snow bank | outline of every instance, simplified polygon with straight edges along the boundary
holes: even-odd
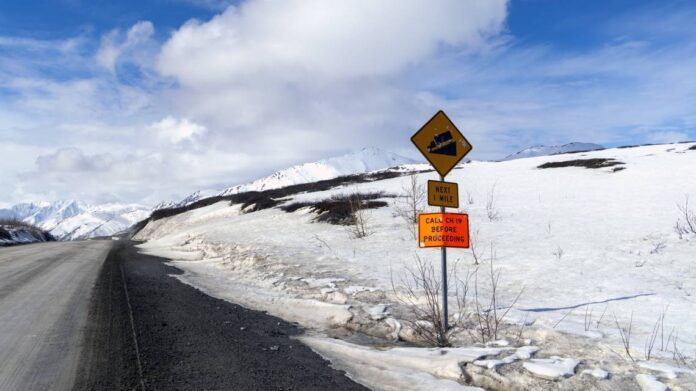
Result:
[[[301,341],[331,361],[335,367],[346,370],[359,382],[378,390],[430,389],[437,390],[482,390],[481,388],[464,386],[456,382],[461,378],[460,363],[471,362],[483,357],[500,354],[506,348],[448,348],[434,349],[412,348],[395,348],[383,350],[348,343],[344,341],[333,339],[310,337],[301,337]]]
[[[669,305],[664,324],[666,334],[674,328],[681,354],[696,356],[696,319],[693,315],[693,298],[696,293],[696,276],[693,272],[696,238],[680,239],[672,230],[678,216],[676,205],[687,193],[696,198],[696,181],[692,181],[696,152],[687,150],[693,144],[675,144],[540,157],[502,162],[473,162],[456,169],[447,179],[460,183],[461,206],[470,216],[472,239],[481,250],[494,246],[497,255],[495,267],[501,269],[499,307],[506,308],[523,286],[525,291],[507,318],[513,324],[525,324],[521,332],[542,349],[558,357],[576,357],[591,366],[600,365],[614,375],[606,382],[636,386],[634,377],[626,375],[629,364],[619,358],[622,345],[612,315],[626,325],[633,311],[632,346],[644,347],[661,312]],[[142,249],[178,260],[174,264],[187,272],[181,278],[213,295],[318,327],[333,327],[349,318],[345,327],[385,338],[406,335],[398,316],[404,316],[392,293],[392,281],[403,275],[404,267],[414,267],[414,255],[439,266],[439,250],[420,249],[398,212],[400,198],[384,198],[390,206],[368,211],[370,235],[361,240],[351,238],[345,227],[313,222],[315,215],[304,209],[289,214],[276,208],[247,213],[224,202],[149,223],[135,238],[149,241]],[[401,177],[291,196],[286,202],[311,202],[354,191],[401,194],[409,179]],[[483,359],[479,368],[491,371],[533,363],[531,373],[566,376],[574,359],[551,359],[535,362],[508,355]],[[626,169],[569,167],[538,169],[543,163],[592,158],[620,160]],[[473,271],[471,250],[450,249],[448,253],[460,276]],[[486,205],[491,197],[499,218],[489,220]],[[678,385],[690,382],[693,374],[676,372]],[[670,360],[671,350],[653,351],[653,357]],[[437,177],[433,172],[416,175],[420,184]],[[572,376],[568,381],[601,381],[593,376]],[[487,301],[490,288],[480,285],[479,295]],[[488,269],[488,254],[481,252],[484,270]],[[451,309],[457,300],[450,296]]]

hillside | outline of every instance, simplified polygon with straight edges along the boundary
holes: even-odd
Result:
[[[696,279],[692,266],[696,249],[696,235],[675,233],[686,195],[696,199],[696,182],[692,181],[696,158],[696,143],[613,149],[494,162],[472,162],[456,168],[446,179],[460,183],[461,211],[469,213],[475,250],[449,249],[452,272],[472,284],[477,281],[476,294],[484,304],[491,298],[488,269],[500,271],[496,304],[501,311],[512,305],[498,338],[518,350],[509,358],[490,353],[496,360],[472,360],[464,375],[494,380],[499,376],[485,371],[500,367],[510,383],[537,388],[549,381],[537,372],[539,365],[550,370],[557,385],[573,389],[634,390],[648,378],[680,390],[696,381],[696,372],[688,368],[696,363],[696,319],[693,314]],[[344,185],[275,193],[272,203],[241,202],[243,194],[237,199],[219,199],[149,221],[135,238],[147,241],[142,251],[176,259],[173,264],[187,272],[179,278],[210,294],[299,323],[322,335],[341,330],[359,331],[382,340],[416,341],[409,306],[403,303],[404,280],[417,264],[415,255],[438,271],[440,251],[418,248],[410,227],[399,215],[409,177],[393,176]],[[426,350],[383,351],[321,337],[305,341],[368,385],[388,381],[407,389],[445,389],[448,381],[464,376],[458,364],[443,372],[447,357],[439,365],[413,364],[404,370],[402,356],[410,357],[408,363],[419,363]],[[368,236],[356,240],[348,226],[319,222],[320,213],[331,213],[345,195],[357,191],[370,197],[377,204],[366,211]],[[470,349],[481,344],[475,323],[471,284],[462,328],[454,331],[457,349]],[[625,353],[617,324],[625,328],[632,328],[631,355],[640,362],[633,364]],[[656,327],[665,333],[647,360],[645,350]],[[416,173],[420,185],[437,176],[433,172]],[[449,300],[453,317],[456,313],[456,290],[452,287]],[[606,370],[608,378],[580,374],[585,371]],[[564,366],[573,365],[570,374],[562,375]],[[378,373],[368,369],[375,364],[382,368]],[[482,265],[474,265],[475,255]]]
[[[364,148],[358,151],[339,156],[293,166],[276,172],[268,176],[246,184],[232,186],[223,190],[199,190],[179,201],[163,202],[156,206],[153,210],[181,207],[188,205],[205,198],[215,196],[224,196],[246,192],[270,190],[300,184],[332,179],[338,177],[365,173],[418,162],[378,148]]]

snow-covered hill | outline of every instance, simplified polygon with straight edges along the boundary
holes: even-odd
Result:
[[[0,209],[0,219],[17,219],[39,227],[49,232],[56,238],[62,240],[68,240],[85,239],[100,236],[108,236],[122,231],[137,222],[149,216],[150,208],[136,204],[129,204],[111,203],[96,205],[92,205],[73,200],[50,202],[28,203],[19,204],[7,209]]]
[[[529,147],[506,157],[501,160],[505,161],[517,159],[534,157],[551,155],[574,152],[599,150],[606,149],[602,146],[597,144],[589,143],[574,142],[558,146],[550,146],[538,145]]]
[[[247,184],[230,187],[222,191],[219,195],[226,195],[249,191],[259,191],[279,188],[296,184],[313,182],[335,178],[340,176],[370,172],[406,164],[418,163],[411,159],[377,148],[364,148],[359,151],[314,162],[302,164],[278,171],[266,177]]]
[[[696,318],[694,314],[696,291],[696,234],[675,232],[675,226],[695,217],[696,181],[696,142],[614,149],[495,162],[474,161],[449,174],[447,180],[459,183],[461,211],[468,213],[478,266],[472,249],[449,249],[450,267],[457,271],[449,292],[451,322],[463,322],[453,331],[455,347],[439,350],[386,346],[389,340],[409,340],[414,337],[413,318],[404,302],[408,290],[399,278],[408,279],[420,260],[434,266],[431,273],[439,276],[440,249],[420,249],[412,233],[414,227],[401,216],[411,177],[397,177],[289,195],[279,207],[250,211],[227,200],[149,222],[134,238],[148,241],[140,249],[175,260],[172,264],[186,271],[177,277],[209,294],[335,335],[357,331],[382,338],[379,349],[324,337],[304,341],[362,382],[376,389],[420,390],[425,389],[468,389],[455,382],[471,378],[471,384],[491,389],[645,390],[646,378],[659,389],[692,389],[696,381]],[[357,240],[345,227],[316,221],[316,210],[351,192],[382,194],[380,207],[366,210],[368,236]],[[476,320],[491,314],[473,304],[492,302],[490,280],[496,280],[496,307],[507,314],[494,343],[483,344]],[[468,305],[459,309],[454,283],[462,293],[468,280]],[[620,331],[631,328],[630,357],[626,355]],[[418,172],[415,177],[419,185],[437,177],[436,172]],[[691,213],[683,213],[687,196],[691,196]],[[433,212],[438,209],[421,204],[422,211]],[[499,269],[499,279],[488,274]],[[645,350],[654,346],[649,359]],[[498,348],[506,351],[480,350]]]
[[[372,147],[367,147],[358,151],[339,156],[293,166],[276,172],[268,176],[246,184],[232,186],[221,191],[217,190],[199,190],[180,201],[173,201],[163,202],[156,206],[153,210],[185,206],[204,198],[216,195],[227,195],[250,191],[258,191],[275,189],[297,184],[308,183],[335,178],[341,176],[364,173],[418,162],[391,152]]]

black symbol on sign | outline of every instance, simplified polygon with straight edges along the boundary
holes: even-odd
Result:
[[[446,131],[446,132],[438,134],[434,136],[434,140],[429,144],[427,148],[429,153],[437,154],[453,156],[457,155],[456,143],[454,140],[450,131]]]

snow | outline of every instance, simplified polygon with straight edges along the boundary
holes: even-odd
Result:
[[[644,362],[640,362],[638,365],[643,368],[656,372],[658,372],[661,378],[670,379],[676,379],[680,373],[696,373],[696,371],[689,370],[664,363],[648,361]]]
[[[640,387],[642,391],[667,391],[669,388],[663,383],[657,380],[654,376],[643,374],[639,374],[636,376],[636,380]]]
[[[526,158],[562,154],[575,152],[601,150],[605,148],[598,144],[574,142],[568,144],[557,146],[548,146],[538,145],[526,148],[520,151],[510,155],[501,160],[505,161],[524,158]]]
[[[134,204],[109,203],[96,205],[92,205],[73,200],[63,201],[18,204],[8,209],[0,209],[0,218],[15,218],[37,226],[49,232],[55,237],[63,240],[86,239],[101,236],[110,236],[126,229],[132,225],[148,217],[150,213],[150,209],[142,205]]]
[[[571,360],[591,360],[613,374],[607,382],[625,380],[628,367],[613,316],[626,326],[633,312],[633,355],[638,359],[660,313],[668,307],[664,325],[665,339],[672,329],[681,352],[690,358],[696,355],[696,319],[693,315],[696,279],[693,263],[696,252],[696,237],[679,238],[672,229],[678,217],[677,205],[688,194],[696,198],[696,183],[693,179],[696,152],[688,150],[694,143],[615,149],[496,162],[472,162],[456,168],[446,180],[460,183],[461,211],[469,212],[473,238],[483,261],[480,272],[488,271],[491,242],[496,252],[495,267],[501,269],[499,308],[507,307],[523,287],[524,292],[506,319],[512,324],[525,324],[524,335],[543,350],[551,348],[549,355],[575,358],[553,363],[535,362],[543,367],[569,365]],[[401,199],[384,197],[389,206],[368,211],[370,235],[362,239],[352,239],[345,227],[312,222],[316,215],[305,209],[290,214],[275,208],[243,214],[239,206],[223,202],[150,223],[135,238],[149,241],[142,248],[152,253],[171,257],[186,274],[178,277],[212,295],[305,323],[321,332],[344,323],[344,327],[388,339],[397,337],[408,340],[408,329],[391,286],[414,262],[415,254],[439,267],[439,250],[420,249],[403,220],[396,213]],[[401,177],[291,196],[287,202],[311,202],[354,191],[402,194],[409,178]],[[626,163],[623,171],[574,167],[538,169],[545,162],[608,157]],[[449,249],[449,255],[460,276],[474,269],[471,250]],[[491,221],[487,218],[486,204],[492,189],[499,218]],[[665,361],[673,357],[670,348],[653,350],[653,356]],[[420,184],[437,177],[435,172],[416,174]],[[485,283],[478,293],[487,300],[490,289]],[[389,313],[382,317],[374,307],[383,304]],[[688,382],[693,374],[681,374],[675,381]],[[453,289],[450,293],[450,314],[456,302]],[[507,354],[485,360],[511,360]],[[318,311],[317,302],[329,306]],[[516,357],[514,361],[534,362]],[[474,203],[466,202],[469,193]],[[286,309],[297,304],[296,311]]]
[[[460,362],[471,362],[486,356],[499,354],[504,350],[500,348],[447,348],[433,349],[411,348],[395,348],[384,350],[379,350],[334,339],[311,337],[303,337],[299,339],[311,348],[330,360],[334,366],[340,369],[344,369],[359,382],[377,390],[394,390],[417,389],[482,391],[481,388],[464,386],[456,382],[461,376]]]
[[[535,375],[542,378],[552,380],[563,377],[569,377],[575,374],[575,369],[579,363],[578,360],[571,358],[564,358],[556,356],[553,356],[548,359],[533,359],[528,362],[523,363],[524,368]]]
[[[540,350],[539,347],[533,346],[522,346],[515,351],[515,353],[509,355],[501,359],[494,359],[478,360],[474,361],[474,364],[479,366],[488,368],[489,369],[493,369],[499,366],[510,364],[516,361],[521,360],[526,360],[531,358],[534,354]]]

